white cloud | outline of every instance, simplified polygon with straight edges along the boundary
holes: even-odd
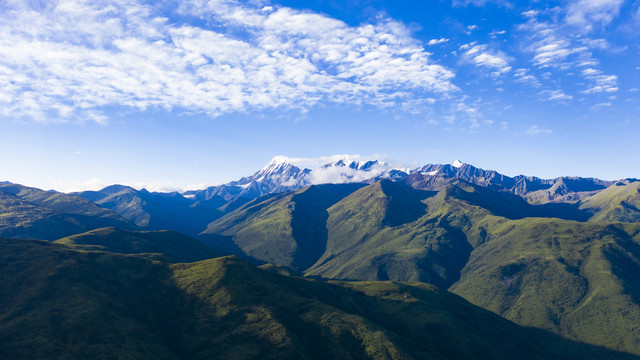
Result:
[[[579,29],[587,31],[592,31],[595,25],[605,26],[609,24],[619,13],[624,0],[574,0],[567,6],[566,22],[569,24],[574,25]]]
[[[447,38],[441,38],[439,39],[432,39],[426,44],[430,46],[431,46],[447,42],[450,40]]]
[[[591,105],[591,110],[593,111],[597,111],[606,108],[608,108],[612,106],[612,103],[610,102],[607,102],[603,103],[599,103],[592,106]]]
[[[617,75],[605,75],[599,70],[591,68],[587,68],[582,71],[583,76],[587,79],[592,80],[592,86],[586,90],[581,92],[587,94],[600,93],[604,92],[606,93],[610,93],[618,91],[617,82]]]
[[[518,27],[526,35],[524,48],[532,55],[531,61],[536,69],[554,69],[558,71],[564,71],[568,74],[577,71],[588,83],[588,88],[581,92],[587,94],[617,92],[617,76],[605,74],[598,68],[600,62],[593,57],[593,50],[603,50],[611,48],[605,39],[591,39],[587,37],[577,36],[559,24],[531,19]],[[550,95],[551,100],[568,100],[567,95],[561,92],[558,96]]]
[[[510,8],[513,6],[509,0],[453,0],[452,2],[453,6],[462,6],[473,5],[479,7],[485,6],[488,3],[494,3],[500,6]]]
[[[475,45],[475,43],[465,44],[460,47],[460,50],[466,50],[463,55],[463,59],[480,67],[488,68],[494,70],[491,75],[498,76],[511,70],[511,66],[509,66],[509,59],[503,52],[490,50],[487,45]]]
[[[519,82],[528,84],[535,87],[539,87],[542,85],[539,81],[535,76],[531,74],[530,70],[522,68],[521,68],[514,70],[514,75],[515,79]]]
[[[366,171],[359,170],[348,167],[332,167],[322,168],[322,167],[313,169],[305,178],[305,182],[311,184],[340,183],[362,182],[382,175],[391,168],[383,164],[378,164],[373,166],[370,170]]]
[[[479,26],[477,25],[470,25],[466,27],[466,29],[465,34],[470,35],[471,35],[472,32],[479,29]]]
[[[536,125],[532,125],[532,126],[528,128],[525,132],[525,134],[530,135],[552,134],[552,130],[544,128],[541,128]]]
[[[491,38],[495,38],[499,35],[502,35],[506,33],[506,30],[494,30],[489,34]]]
[[[38,6],[31,2],[12,2],[6,5],[5,14],[0,20],[0,77],[0,114],[6,117],[53,121],[83,120],[104,123],[108,120],[102,111],[106,107],[120,106],[126,109],[173,108],[214,115],[251,109],[272,108],[306,109],[321,102],[367,104],[383,107],[418,101],[423,98],[445,97],[458,89],[451,83],[454,73],[430,60],[429,54],[404,25],[388,19],[355,27],[322,15],[283,7],[253,7],[249,3],[230,1],[189,1],[180,3],[181,10],[213,24],[209,27],[171,22],[155,7],[125,0],[57,0]]]
[[[525,50],[533,55],[532,61],[535,66],[540,67],[553,67],[562,68],[567,66],[572,60],[571,56],[577,56],[584,60],[590,59],[589,48],[583,44],[574,44],[573,39],[565,34],[563,30],[555,24],[534,19],[531,19],[517,28],[526,36],[523,40],[525,44]]]
[[[566,101],[571,100],[574,98],[570,95],[565,94],[562,90],[546,90],[539,93],[547,98],[547,100],[554,101]]]

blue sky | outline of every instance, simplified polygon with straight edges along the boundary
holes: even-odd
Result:
[[[0,0],[0,152],[0,180],[68,191],[119,183],[154,189],[182,189],[226,182],[254,172],[276,155],[311,159],[336,154],[360,154],[412,166],[430,163],[451,163],[454,159],[510,175],[524,174],[549,178],[563,175],[590,176],[611,179],[640,176],[640,166],[635,158],[640,149],[640,0],[574,0],[542,2],[514,2],[498,0],[386,1],[381,0],[311,1],[288,0],[274,1],[194,0],[185,1],[63,0],[42,1]]]

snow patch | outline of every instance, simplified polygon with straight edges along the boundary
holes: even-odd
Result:
[[[456,168],[460,168],[461,167],[464,165],[461,161],[457,160],[455,160],[451,165]]]

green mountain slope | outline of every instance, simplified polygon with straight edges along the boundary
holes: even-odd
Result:
[[[580,209],[586,210],[594,215],[588,221],[599,222],[640,222],[640,182],[633,182],[629,184],[613,185],[584,200],[580,204]]]
[[[189,264],[170,264],[138,257],[99,252],[75,251],[56,244],[24,240],[0,240],[0,350],[4,359],[75,359],[79,358],[110,359],[148,358],[161,359],[202,359],[206,358],[263,359],[594,359],[637,359],[632,356],[565,340],[541,331],[517,326],[456,296],[429,285],[385,282],[353,283],[328,283],[284,276],[254,267],[236,258],[225,257]]]
[[[316,263],[305,271],[305,275],[333,278],[365,280],[380,280],[419,281],[428,282],[445,288],[458,278],[460,268],[466,263],[471,247],[462,232],[447,225],[446,220],[427,217],[428,206],[424,203],[436,194],[433,192],[417,190],[405,185],[386,181],[382,181],[360,189],[328,209],[329,217],[327,221],[328,239],[326,250]]]
[[[53,240],[70,235],[101,227],[114,226],[127,229],[135,229],[136,227],[125,219],[113,212],[98,206],[92,202],[78,196],[49,191],[45,191],[15,184],[5,183],[0,185],[0,236],[25,239],[32,238],[46,240]]]
[[[165,230],[161,231],[130,231],[113,228],[101,228],[84,233],[73,235],[54,242],[80,249],[97,250],[127,254],[158,254],[171,261],[178,262],[192,262],[227,255],[203,244],[197,240],[177,232]]]
[[[443,185],[438,192],[418,190],[404,184],[382,181],[359,189],[329,207],[325,226],[327,237],[326,246],[313,265],[298,270],[309,276],[332,279],[416,281],[428,282],[453,291],[476,304],[502,315],[520,324],[549,330],[582,341],[640,354],[640,295],[637,290],[640,286],[634,278],[640,271],[639,224],[611,224],[599,222],[584,222],[594,214],[576,204],[554,204],[532,205],[512,194],[495,191],[455,179]],[[232,243],[237,239],[237,231],[254,225],[250,217],[242,218],[232,212],[222,220],[235,226],[228,228],[223,221],[214,223]],[[264,223],[254,228],[249,244],[254,248],[271,241],[274,245],[269,250],[277,250],[278,239],[263,231],[269,223],[267,218]],[[291,219],[290,194],[283,194],[275,201],[281,218]],[[255,253],[256,258],[288,266],[293,264],[292,260],[279,261],[275,256],[268,260]],[[290,220],[279,222],[282,233],[290,233]],[[258,203],[263,214],[276,208],[269,203]],[[236,250],[241,252],[246,245],[240,244]]]
[[[252,201],[209,225],[206,231],[200,234],[200,238],[206,243],[227,252],[243,255],[263,261],[289,266],[297,270],[305,269],[316,261],[324,251],[327,236],[325,225],[328,207],[362,186],[362,184],[328,184],[308,187],[294,192],[277,195],[269,195]]]
[[[450,287],[451,291],[460,295],[477,305],[495,312],[521,325],[536,327],[562,334],[568,337],[621,350],[640,353],[640,299],[637,292],[638,284],[637,275],[640,271],[640,246],[638,235],[634,238],[629,234],[640,231],[640,224],[627,226],[580,223],[556,219],[525,219],[505,222],[489,231],[490,240],[475,248],[467,265],[463,268],[461,279]]]

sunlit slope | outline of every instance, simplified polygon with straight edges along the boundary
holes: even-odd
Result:
[[[256,268],[237,258],[223,257],[190,264],[168,264],[131,255],[127,256],[108,253],[75,251],[55,244],[25,240],[0,240],[0,350],[4,359],[86,358],[99,359],[151,358],[158,359],[330,359],[565,359],[570,358],[631,359],[635,357],[565,340],[541,331],[519,327],[454,295],[429,285],[385,282],[347,283],[328,283],[284,276]]]
[[[621,350],[640,353],[640,285],[638,278],[640,272],[640,246],[637,235],[640,225],[605,225],[574,222],[556,219],[525,219],[506,222],[490,230],[490,240],[479,246],[472,252],[468,264],[463,268],[461,279],[449,289],[475,304],[495,312],[521,325],[532,326],[556,332],[572,338]]]
[[[221,252],[203,244],[197,240],[177,232],[165,230],[161,231],[130,231],[114,228],[101,228],[84,233],[74,235],[54,241],[56,243],[71,246],[78,249],[99,250],[127,254],[157,254],[170,261],[179,262],[193,262],[225,255]]]
[[[593,213],[593,216],[588,220],[594,222],[640,222],[640,182],[633,182],[629,184],[613,185],[586,199],[581,202],[580,208]]]

